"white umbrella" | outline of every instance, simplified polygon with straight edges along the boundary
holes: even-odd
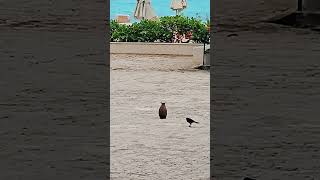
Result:
[[[187,1],[185,0],[172,0],[171,5],[171,9],[175,10],[176,11],[176,15],[178,15],[181,11],[187,7]]]
[[[146,19],[150,20],[158,18],[157,17],[153,9],[152,9],[150,0],[137,0],[137,5],[134,13],[134,17],[137,19]]]

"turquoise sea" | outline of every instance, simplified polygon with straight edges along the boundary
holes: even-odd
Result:
[[[190,17],[193,17],[200,18],[204,21],[208,19],[210,19],[210,0],[187,0],[187,8],[183,10],[183,15]],[[119,14],[125,14],[130,15],[131,22],[132,22],[136,21],[133,15],[135,8],[137,0],[110,0],[110,18],[113,19]],[[168,16],[175,15],[175,11],[174,11],[170,9],[171,1],[172,0],[151,0],[151,4],[155,12],[159,17],[164,16]]]

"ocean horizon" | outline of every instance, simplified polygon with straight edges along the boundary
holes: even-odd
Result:
[[[203,1],[195,0],[187,0],[187,8],[183,10],[182,14],[186,16],[191,17],[198,18],[204,21],[211,18],[210,17],[210,0],[201,0]],[[136,5],[137,0],[111,0],[110,3],[110,18],[114,20],[117,15],[129,15],[130,17],[131,22],[135,22],[136,20],[133,15]],[[171,0],[151,0],[151,5],[155,12],[158,17],[165,16],[174,16],[175,14],[175,10],[174,12],[171,8],[170,10]]]

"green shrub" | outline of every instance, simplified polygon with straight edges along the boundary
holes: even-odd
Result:
[[[118,24],[115,20],[111,21],[110,26],[110,40],[118,42],[154,42],[158,41],[163,42],[172,42],[174,32],[178,32],[180,34],[187,34],[188,32],[192,32],[192,36],[191,40],[197,43],[209,43],[210,39],[210,35],[207,28],[206,24],[201,22],[201,20],[193,18],[189,18],[184,16],[164,16],[157,21],[143,20],[139,22],[134,23],[130,26]]]
[[[113,19],[110,24],[110,41],[113,42],[126,42],[130,35],[130,28],[128,26],[119,24],[115,21]]]
[[[161,28],[158,21],[154,21],[142,20],[141,22],[132,24],[131,29],[132,31],[131,35],[133,36],[130,40],[130,42],[154,42],[157,40],[161,33]]]

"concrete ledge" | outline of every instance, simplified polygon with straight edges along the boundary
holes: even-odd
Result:
[[[193,52],[193,63],[196,64],[206,65],[210,65],[210,54],[208,53],[205,54],[204,52],[204,48],[202,44],[201,46],[197,47],[194,47]],[[205,47],[205,51],[209,51],[207,50],[210,49],[210,45],[206,45]]]
[[[151,55],[166,55],[187,56],[193,56],[193,49],[196,47],[202,47],[203,50],[203,44],[187,43],[154,43],[132,42],[111,42],[110,45],[110,53],[113,54],[130,54]]]

